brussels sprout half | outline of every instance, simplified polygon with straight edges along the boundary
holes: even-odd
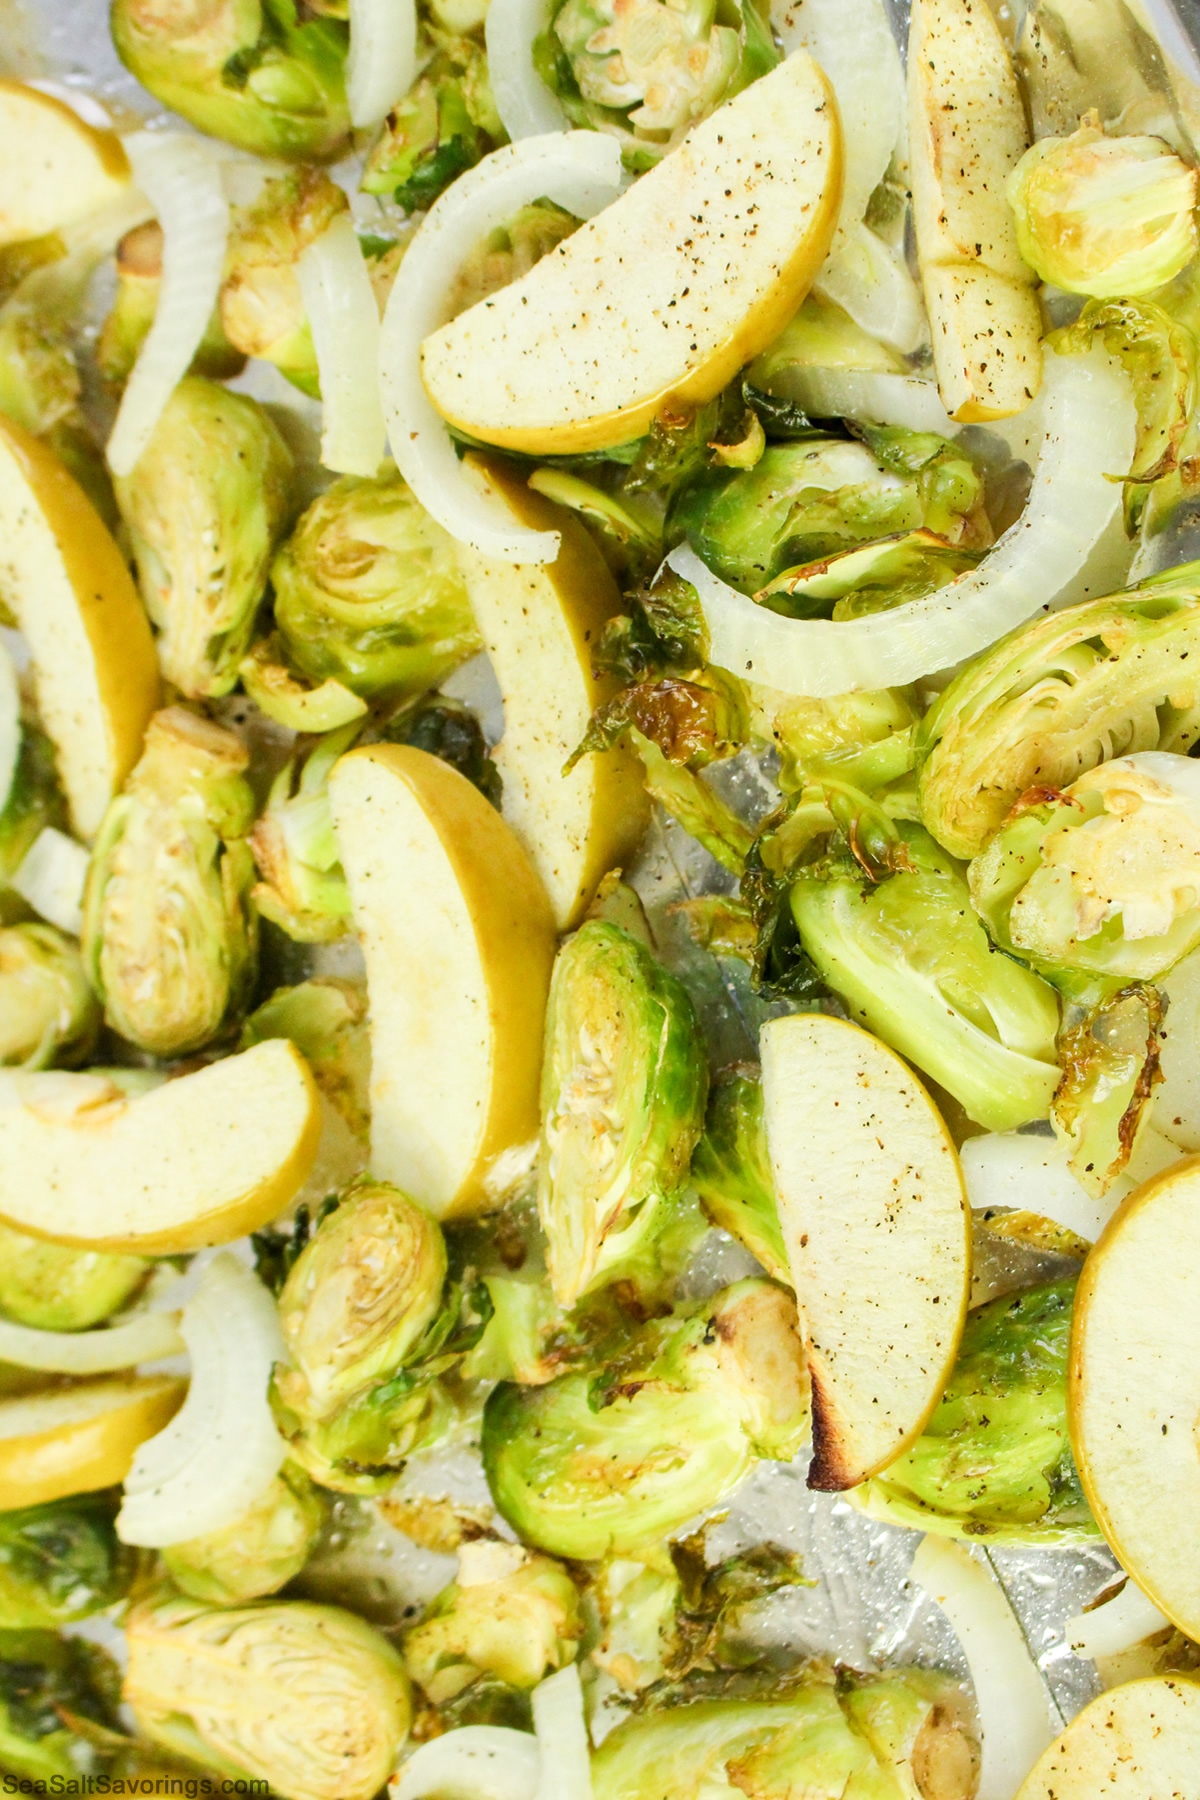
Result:
[[[85,975],[77,943],[55,928],[44,924],[23,924],[0,930],[0,1065],[36,1069],[78,1062],[86,1058],[94,1044],[101,1012]]]
[[[766,1141],[760,1067],[756,1064],[734,1064],[720,1073],[712,1086],[704,1132],[692,1158],[691,1180],[711,1221],[738,1239],[775,1279],[790,1285],[791,1276],[779,1218]]]
[[[237,1605],[275,1593],[299,1574],[318,1540],[327,1516],[327,1503],[303,1471],[289,1462],[248,1511],[223,1529],[172,1545],[162,1552],[164,1563],[174,1585],[191,1598],[218,1605]]]
[[[145,1279],[152,1265],[142,1257],[80,1249],[31,1236],[0,1222],[0,1312],[20,1324],[42,1330],[61,1331],[84,1330],[99,1323],[126,1304]]]
[[[116,1502],[110,1493],[80,1495],[15,1511],[0,1512],[0,1631],[54,1627],[86,1617],[112,1605],[127,1593],[137,1568],[137,1553],[119,1542],[115,1532]]]
[[[433,1599],[421,1619],[404,1637],[402,1653],[408,1673],[437,1707],[459,1696],[480,1677],[490,1675],[511,1688],[530,1689],[575,1658],[583,1629],[579,1590],[565,1569],[552,1559],[504,1542],[484,1540],[461,1546],[457,1579]]]
[[[38,1785],[32,1791],[68,1793],[99,1767],[101,1761],[87,1741],[64,1722],[64,1712],[105,1734],[116,1730],[120,1672],[103,1650],[88,1641],[43,1630],[1,1630],[0,1635],[0,1770]]]

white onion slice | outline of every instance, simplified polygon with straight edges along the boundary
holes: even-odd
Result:
[[[114,1371],[180,1354],[185,1347],[174,1314],[164,1311],[145,1311],[121,1326],[72,1333],[31,1328],[0,1317],[0,1361],[33,1370],[82,1376]]]
[[[416,75],[416,12],[414,0],[349,0],[350,41],[346,67],[346,91],[351,120],[356,129],[375,126],[381,122],[410,87]]]
[[[537,73],[532,56],[533,41],[546,26],[549,9],[546,0],[490,0],[485,23],[485,37],[490,84],[496,107],[509,138],[514,142],[527,138],[565,129],[567,121],[561,105]]]
[[[975,1800],[1013,1800],[1018,1788],[1055,1735],[1049,1716],[1046,1689],[1006,1595],[987,1564],[978,1560],[964,1545],[926,1534],[913,1559],[911,1578],[943,1609],[965,1653],[975,1691],[982,1742],[982,1762]]]
[[[350,213],[343,213],[302,253],[297,270],[316,355],[323,403],[322,464],[332,472],[374,477],[386,452],[387,442],[377,376],[380,319],[373,289]]]
[[[1121,1591],[1098,1607],[1069,1619],[1064,1627],[1064,1636],[1076,1655],[1091,1659],[1119,1654],[1168,1627],[1171,1622],[1132,1579],[1127,1579]]]
[[[274,1300],[254,1275],[230,1252],[221,1252],[206,1266],[194,1296],[183,1309],[180,1328],[193,1365],[185,1403],[164,1430],[141,1445],[125,1483],[125,1497],[117,1522],[118,1535],[128,1543],[159,1549],[232,1524],[258,1499],[278,1471],[286,1452],[268,1405],[267,1388],[273,1364],[283,1358],[284,1349]]]
[[[578,1667],[572,1663],[540,1683],[532,1693],[532,1710],[540,1757],[540,1773],[535,1800],[592,1800],[590,1749]]]
[[[991,1133],[968,1139],[959,1152],[969,1201],[973,1208],[1016,1208],[1044,1217],[1091,1243],[1098,1238],[1119,1201],[1130,1191],[1133,1184],[1123,1177],[1117,1180],[1102,1199],[1093,1199],[1070,1172],[1065,1148],[1052,1137],[1014,1132]]]
[[[176,133],[139,132],[124,140],[137,184],[153,207],[163,229],[162,283],[154,319],[127,383],[108,445],[108,462],[115,476],[128,476],[140,457],[170,396],[191,363],[217,301],[223,270],[230,217],[222,170],[223,152],[202,138]]]
[[[461,467],[449,431],[429,400],[420,376],[420,350],[423,339],[445,322],[447,290],[461,264],[493,230],[523,206],[545,195],[579,217],[589,217],[615,198],[621,179],[620,149],[615,139],[599,132],[581,131],[528,138],[492,153],[456,180],[436,201],[406,251],[386,308],[380,350],[380,377],[383,405],[393,455],[406,481],[421,504],[452,536],[491,558],[516,563],[539,563],[555,559],[561,534],[520,529],[475,486]]]
[[[21,742],[20,699],[16,669],[6,644],[0,639],[0,812],[6,805],[16,769]]]
[[[468,1797],[472,1800],[535,1800],[540,1764],[537,1740],[530,1734],[503,1727],[469,1726],[452,1730],[420,1746],[388,1783],[390,1800],[424,1800],[428,1797]]]
[[[1038,611],[1050,608],[1073,586],[1122,503],[1118,477],[1128,469],[1134,449],[1136,423],[1133,396],[1125,375],[1106,357],[1047,356],[1044,387],[1044,441],[1025,511],[975,569],[933,594],[887,611],[843,622],[789,619],[758,605],[715,577],[686,544],[671,552],[667,563],[697,590],[710,635],[710,660],[716,665],[786,693],[819,697],[906,684],[974,655]]]
[[[40,916],[69,935],[78,936],[82,926],[82,902],[89,861],[89,852],[74,839],[53,827],[45,827],[35,840],[11,878],[11,885]]]

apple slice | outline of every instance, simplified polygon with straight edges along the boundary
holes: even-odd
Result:
[[[484,442],[533,453],[582,452],[639,437],[669,400],[676,408],[710,399],[778,334],[799,306],[828,251],[842,197],[842,143],[836,103],[825,77],[809,56],[799,52],[720,108],[637,182],[520,279],[470,308],[424,340],[421,371],[431,401],[448,421]]]
[[[125,561],[95,508],[55,456],[38,440],[0,416],[0,596],[26,637],[33,663],[39,713],[57,752],[58,768],[76,834],[88,841],[97,833],[107,807],[140,754],[145,728],[160,699],[158,663],[149,623]]]
[[[1100,1695],[1081,1711],[1043,1755],[1020,1788],[1016,1800],[1189,1800],[1200,1791],[1200,1683],[1186,1677],[1167,1675],[1131,1681]]]
[[[319,1094],[305,1060],[291,1043],[273,1039],[129,1098],[101,1076],[68,1073],[8,1074],[0,1091],[0,1217],[15,1227],[49,1239],[90,1249],[169,1254],[230,1241],[277,1218],[300,1189],[315,1159],[321,1131]]]
[[[494,1202],[497,1159],[537,1137],[544,1014],[556,943],[549,901],[513,831],[473,785],[439,758],[410,747],[375,745],[352,751],[336,764],[329,782],[335,834],[367,967],[371,1037],[372,1173],[403,1188],[439,1218],[478,1212]]]
[[[502,503],[517,527],[561,533],[561,549],[554,563],[517,565],[495,561],[462,544],[457,551],[474,611],[504,702],[504,733],[495,758],[503,777],[503,811],[548,893],[559,931],[579,924],[603,876],[631,855],[648,823],[648,805],[637,759],[623,749],[587,756],[566,776],[562,767],[584,735],[593,711],[619,689],[618,678],[593,674],[592,655],[605,625],[622,608],[619,590],[588,532],[570,513],[532,491],[518,474],[498,460],[470,454],[463,460],[482,490]]]
[[[950,1134],[925,1090],[906,1063],[881,1041],[853,1024],[818,1014],[796,1014],[766,1023],[760,1037],[765,1125],[784,1239],[804,1328],[812,1384],[814,1454],[808,1486],[826,1491],[852,1488],[883,1469],[919,1436],[941,1396],[960,1341],[971,1286],[970,1219],[962,1173]]]
[[[117,133],[88,124],[64,101],[18,82],[0,79],[0,245],[9,245],[51,233],[98,213],[128,187],[131,177],[129,162]]]
[[[75,1494],[111,1487],[125,1479],[140,1443],[161,1431],[181,1405],[188,1384],[184,1380],[163,1376],[132,1376],[82,1381],[0,1401],[0,1510],[34,1505]]]
[[[1076,1464],[1091,1508],[1113,1551],[1144,1593],[1189,1637],[1200,1638],[1200,1550],[1195,1530],[1200,1511],[1200,1220],[1200,1157],[1190,1157],[1174,1164],[1127,1196],[1086,1260],[1075,1299],[1068,1397],[1070,1430]]]
[[[939,391],[947,413],[963,423],[1006,417],[1024,410],[1040,386],[1042,324],[1033,271],[1023,262],[1005,190],[1008,177],[1028,145],[1025,111],[1011,57],[987,0],[912,0],[908,56],[909,139],[915,229]]]

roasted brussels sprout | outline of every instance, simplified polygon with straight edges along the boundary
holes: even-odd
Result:
[[[298,942],[325,942],[339,937],[349,930],[351,906],[347,882],[337,855],[327,783],[333,766],[354,741],[360,728],[358,721],[318,739],[303,759],[294,756],[280,771],[271,786],[266,806],[250,834],[251,851],[261,878],[251,892],[258,912]]]
[[[793,1301],[783,1289],[766,1280],[748,1280],[642,1328],[600,1375],[580,1370],[534,1389],[503,1382],[492,1391],[484,1411],[482,1446],[489,1486],[498,1509],[526,1541],[557,1555],[589,1561],[612,1555],[652,1555],[672,1531],[731,1489],[759,1456],[788,1460],[797,1452],[808,1426],[808,1396]]]
[[[1135,982],[1102,1000],[1059,1036],[1059,1051],[1064,1077],[1055,1095],[1051,1115],[1056,1135],[1068,1151],[1068,1167],[1081,1184],[1093,1197],[1101,1197],[1125,1169],[1149,1114],[1159,1065],[1160,1031],[1166,1006],[1156,989]]]
[[[1064,1544],[1099,1536],[1073,1464],[1068,1433],[1066,1390],[1074,1278],[1003,1295],[969,1313],[958,1358],[942,1398],[922,1436],[881,1474],[850,1493],[854,1503],[870,1514],[904,1526],[949,1536],[1005,1543]]]
[[[170,1546],[161,1553],[174,1586],[189,1597],[216,1605],[239,1605],[277,1592],[302,1570],[326,1520],[326,1504],[303,1471],[287,1463],[247,1513],[223,1529]]]
[[[854,856],[833,857],[803,869],[791,890],[790,907],[803,947],[827,985],[842,997],[852,1015],[955,1096],[972,1119],[992,1130],[1005,1130],[1047,1115],[1060,1076],[1055,1047],[1060,1007],[1054,990],[1029,968],[995,953],[972,906],[964,874],[921,827],[903,823],[896,826],[904,857],[897,871],[870,885]]]
[[[72,1331],[93,1327],[122,1307],[144,1281],[151,1264],[138,1256],[78,1249],[27,1235],[0,1222],[0,1312],[20,1324],[43,1330]]]
[[[394,467],[372,480],[343,476],[308,509],[276,557],[272,569],[277,624],[288,653],[298,668],[317,680],[331,675],[365,698],[384,692],[415,695],[433,686],[481,646],[450,537],[421,509]]]
[[[331,977],[319,977],[292,987],[279,988],[245,1020],[240,1047],[246,1049],[269,1039],[283,1037],[294,1043],[304,1056],[320,1088],[357,1136],[366,1137],[369,1125],[370,1046],[365,988],[349,981]]]
[[[1083,603],[1020,627],[957,674],[918,725],[914,740],[920,771],[920,806],[925,825],[950,853],[968,860],[1003,824],[1015,801],[1035,787],[1058,791],[1108,757],[1150,750],[1186,752],[1200,739],[1200,564],[1187,564],[1126,594]]]
[[[766,1141],[760,1069],[757,1064],[734,1064],[719,1073],[711,1090],[704,1132],[693,1155],[690,1178],[711,1221],[738,1239],[775,1279],[790,1285],[791,1276],[779,1218]]]
[[[117,1507],[111,1494],[89,1494],[0,1514],[0,1631],[53,1627],[85,1617],[114,1604],[126,1594],[136,1569],[136,1554],[118,1541],[114,1526]]]
[[[579,220],[547,200],[541,200],[519,209],[502,226],[495,228],[463,262],[449,288],[446,305],[447,317],[453,317],[524,275],[579,227]]]
[[[313,18],[293,0],[113,0],[110,21],[114,45],[127,68],[159,101],[201,130],[260,156],[294,159],[330,157],[349,144],[350,131],[343,72],[348,42],[347,26],[333,19]]]
[[[100,1768],[100,1760],[82,1735],[76,1735],[64,1718],[64,1713],[107,1734],[116,1727],[120,1679],[115,1663],[97,1646],[78,1637],[64,1637],[45,1630],[4,1630],[0,1632],[0,1771],[39,1785],[25,1790],[42,1793],[80,1791],[84,1780]]]
[[[242,1007],[253,975],[256,941],[248,899],[254,864],[246,838],[253,816],[253,798],[243,775],[248,755],[238,736],[179,706],[157,713],[148,726],[143,753],[120,796],[110,805],[93,851],[85,895],[82,943],[92,985],[104,1001],[106,1021],[126,1039],[159,1056],[178,1055],[208,1043]]]
[[[278,632],[272,632],[254,644],[240,666],[240,675],[245,692],[268,718],[299,734],[325,734],[365,718],[368,704],[332,677],[318,683],[301,676],[289,665]]]
[[[117,289],[114,301],[96,342],[96,359],[102,377],[115,386],[123,385],[134,366],[157,310],[162,274],[163,230],[157,219],[135,227],[121,239],[116,252]],[[218,311],[214,313],[191,363],[191,373],[221,381],[237,376],[245,365],[245,356],[226,337]]]
[[[38,727],[24,722],[16,764],[7,798],[0,810],[0,896],[36,839],[47,826],[69,831],[66,802],[57,783],[54,753],[50,740]]]
[[[794,697],[746,684],[750,704],[752,737],[775,747],[781,760],[778,782],[785,795],[795,792],[827,772],[868,792],[907,773],[913,765],[912,731],[919,715],[906,690],[894,689],[858,692],[823,700]]]
[[[425,63],[412,87],[393,109],[369,155],[360,185],[365,192],[387,194],[409,212],[426,210],[450,182],[502,142],[505,136],[491,93],[486,55],[482,46],[471,38],[433,31],[427,39]]]
[[[461,1547],[457,1579],[433,1599],[420,1621],[405,1635],[402,1652],[407,1671],[436,1707],[456,1698],[481,1677],[491,1676],[511,1687],[527,1690],[574,1659],[583,1629],[579,1592],[565,1568],[551,1559],[506,1542],[482,1540]]]
[[[596,1287],[622,1278],[640,1292],[652,1290],[695,1232],[680,1188],[701,1129],[707,1086],[707,1058],[688,995],[641,943],[615,924],[590,920],[561,948],[555,965],[548,1008],[543,1082],[539,1213],[548,1241],[549,1268],[557,1301],[566,1307]]]
[[[297,271],[300,256],[349,205],[343,190],[319,168],[304,167],[266,179],[254,203],[234,209],[219,304],[221,324],[228,341],[241,353],[273,363],[290,382],[311,397],[319,397],[319,379],[315,353]]]
[[[1197,173],[1160,138],[1134,135],[1106,136],[1094,112],[1074,134],[1064,138],[1042,138],[1027,151],[1009,177],[1008,196],[1014,215],[1021,254],[1042,280],[1067,291],[1101,297],[1142,295],[1172,280],[1196,254]]]
[[[0,1064],[35,1069],[78,1062],[87,1057],[95,1040],[101,1014],[84,972],[77,943],[50,925],[22,924],[0,930]]]
[[[134,1607],[125,1625],[130,1657],[123,1692],[143,1734],[172,1753],[235,1777],[253,1777],[287,1800],[372,1800],[391,1772],[410,1725],[411,1706],[408,1682],[398,1655],[382,1635],[356,1616],[337,1607],[292,1602],[219,1609],[176,1598],[161,1598]]]
[[[158,632],[158,652],[165,676],[188,698],[226,694],[235,687],[265,589],[271,556],[289,518],[292,457],[277,427],[258,402],[199,377],[186,377],[174,390],[134,471],[116,481],[117,502],[130,537],[143,599]]]

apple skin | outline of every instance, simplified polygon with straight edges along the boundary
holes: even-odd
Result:
[[[0,247],[47,235],[95,213],[129,186],[131,172],[126,152],[116,132],[88,124],[66,102],[14,80],[0,79],[0,216]]]
[[[142,1442],[161,1431],[181,1405],[188,1383],[177,1377],[137,1376],[122,1381],[107,1377],[86,1386],[112,1388],[116,1404],[87,1418],[25,1434],[0,1437],[0,1510],[35,1505],[76,1494],[112,1487],[124,1479]],[[20,1403],[26,1406],[40,1397],[35,1395]],[[49,1393],[71,1393],[61,1387]]]

